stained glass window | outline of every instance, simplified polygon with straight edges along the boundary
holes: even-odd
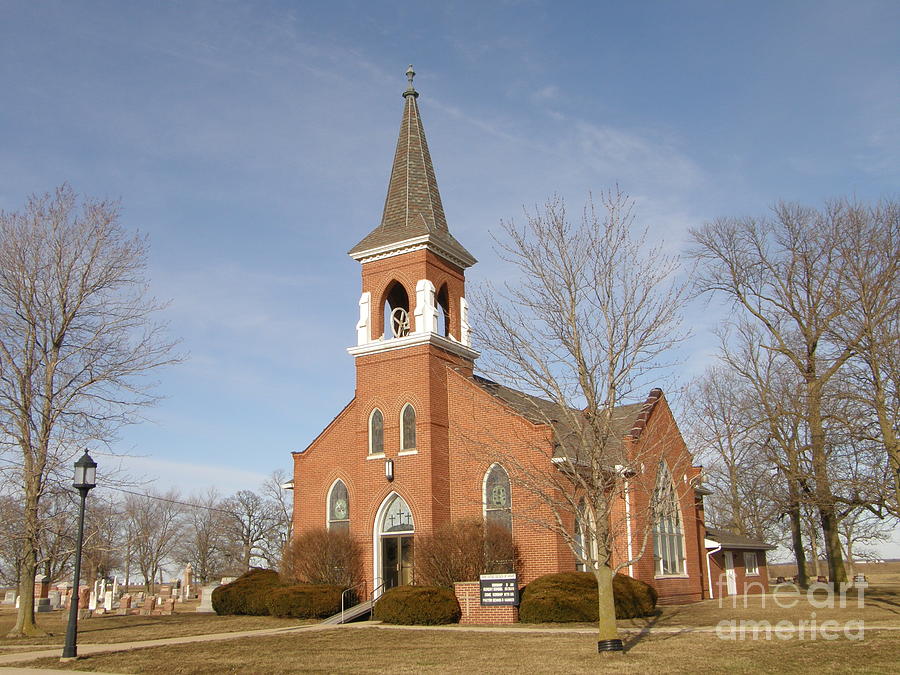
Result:
[[[681,512],[674,482],[665,462],[661,462],[658,470],[656,487],[654,493],[654,508],[656,512],[653,535],[657,575],[681,575],[685,573],[684,543]]]
[[[376,408],[370,415],[369,430],[369,450],[370,454],[384,453],[384,424],[383,415],[380,410]]]
[[[408,505],[399,495],[395,495],[388,507],[382,520],[381,533],[390,533],[413,532],[414,526],[412,514]]]
[[[502,525],[508,530],[512,529],[511,516],[511,505],[510,482],[508,474],[500,464],[494,464],[488,471],[484,484],[485,519],[487,523],[494,523]]]
[[[346,486],[341,480],[337,480],[332,487],[329,494],[328,515],[328,526],[329,530],[349,530],[349,498]]]
[[[401,437],[401,450],[408,450],[416,448],[416,414],[414,409],[411,404],[407,404],[403,409],[401,415],[402,422]]]

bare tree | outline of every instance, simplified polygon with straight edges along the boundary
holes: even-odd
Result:
[[[838,530],[839,517],[830,466],[823,405],[828,384],[854,354],[854,345],[861,339],[862,327],[857,327],[842,343],[829,338],[851,313],[854,297],[848,292],[846,251],[850,250],[846,240],[847,225],[861,214],[860,207],[845,201],[830,203],[821,211],[783,203],[777,204],[770,219],[722,219],[691,232],[695,243],[692,256],[698,263],[697,286],[700,291],[724,295],[761,329],[765,337],[762,348],[784,356],[784,362],[798,374],[804,384],[802,418],[809,435],[809,453],[815,503],[820,517],[831,580],[835,583],[846,581]]]
[[[673,484],[660,465],[662,450],[626,440],[622,422],[635,410],[621,405],[648,390],[653,371],[669,364],[671,349],[685,337],[680,318],[685,296],[683,288],[673,280],[678,263],[646,242],[646,234],[633,236],[633,202],[618,189],[601,195],[602,216],[589,198],[579,223],[572,223],[561,198],[552,198],[520,227],[504,222],[504,238],[498,242],[501,257],[513,267],[515,279],[499,289],[488,286],[478,299],[481,320],[474,325],[478,342],[487,351],[479,364],[490,376],[530,394],[519,399],[528,417],[552,430],[546,443],[532,445],[530,458],[506,451],[500,438],[490,450],[510,468],[510,480],[552,515],[533,522],[560,535],[583,566],[594,573],[598,583],[599,641],[618,641],[612,586],[615,571],[635,562],[644,552],[650,532],[634,533],[640,545],[617,564],[614,554],[624,552],[626,531],[633,523],[654,521],[652,515],[622,514],[622,495],[643,491],[643,503],[653,510],[661,505]]]
[[[291,494],[283,487],[288,481],[288,476],[286,472],[280,469],[275,469],[261,487],[261,495],[271,506],[272,515],[274,520],[272,529],[264,539],[261,545],[261,555],[269,568],[275,568],[279,565],[284,553],[284,548],[291,539],[293,520],[293,500]]]
[[[24,506],[19,612],[10,636],[40,634],[35,622],[33,584],[40,537],[39,505],[46,488],[47,472],[73,456],[82,443],[108,441],[116,427],[133,420],[136,410],[154,402],[146,376],[153,370],[172,361],[172,344],[164,336],[163,326],[152,318],[162,306],[148,295],[144,271],[147,252],[146,238],[128,234],[120,223],[118,205],[109,201],[79,200],[71,187],[64,185],[51,194],[30,196],[22,212],[0,212],[0,434],[13,441],[21,456],[17,476],[21,482]]]
[[[222,571],[225,565],[226,552],[229,548],[227,536],[227,527],[231,514],[226,510],[224,501],[213,487],[206,492],[188,500],[192,506],[185,508],[183,531],[179,537],[175,556],[181,564],[191,563],[195,575],[201,584],[206,584],[215,573]]]
[[[131,537],[132,556],[143,578],[146,593],[151,593],[156,579],[160,573],[164,564],[172,559],[182,528],[184,507],[181,502],[177,491],[171,490],[164,494],[150,493],[146,495],[129,494],[124,501],[124,515],[128,523],[127,529]]]
[[[225,508],[230,514],[226,521],[226,530],[231,545],[228,554],[233,564],[243,572],[249,570],[254,560],[266,561],[267,543],[273,532],[277,530],[279,522],[277,506],[251,490],[240,490],[225,501]]]

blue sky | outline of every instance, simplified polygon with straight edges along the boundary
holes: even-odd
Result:
[[[353,395],[354,364],[343,348],[354,342],[360,269],[345,253],[380,220],[401,111],[407,63],[415,64],[422,114],[451,231],[481,261],[468,275],[475,282],[499,273],[488,232],[557,191],[577,210],[587,193],[618,183],[637,200],[639,220],[674,251],[683,245],[687,228],[719,216],[761,214],[778,198],[818,205],[831,196],[854,195],[867,200],[897,194],[900,174],[900,4],[893,2],[353,2],[35,2],[0,0],[0,209],[19,209],[26,195],[69,181],[80,194],[121,199],[125,224],[150,234],[153,292],[172,301],[167,317],[191,358],[161,375],[164,402],[150,414],[153,421],[123,432],[119,451],[142,456],[128,466],[186,490],[216,484],[224,493],[256,484],[274,468],[290,469],[290,451],[304,448]],[[688,317],[697,335],[685,351],[683,379],[703,369],[715,344],[708,334],[720,315],[696,306]]]

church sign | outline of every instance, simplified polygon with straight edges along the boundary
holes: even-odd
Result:
[[[519,595],[517,579],[517,575],[513,573],[504,573],[502,574],[485,574],[480,576],[480,598],[482,606],[503,606],[508,605],[515,606],[519,604]]]

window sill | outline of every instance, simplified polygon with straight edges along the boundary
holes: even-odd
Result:
[[[400,451],[398,452],[398,456],[406,456],[419,454],[417,449],[412,449],[410,450],[406,450]]]
[[[371,460],[384,459],[385,457],[385,453],[381,453],[369,454],[366,458],[366,460]]]
[[[759,577],[760,575],[758,572],[754,573],[746,573],[746,571],[744,577]]]
[[[687,574],[671,574],[667,575],[655,575],[654,579],[666,580],[669,579],[690,579],[690,576]]]

